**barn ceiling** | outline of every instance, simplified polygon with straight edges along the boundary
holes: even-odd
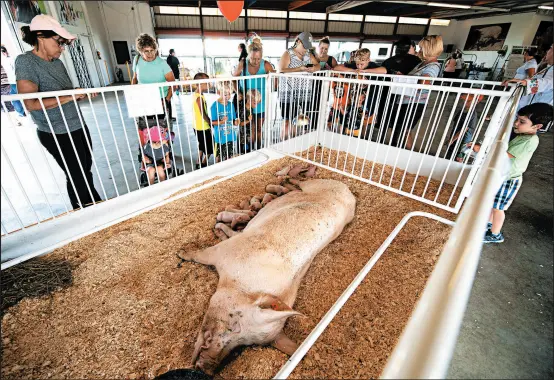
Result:
[[[405,0],[389,1],[371,1],[301,0],[290,1],[286,0],[246,0],[245,4],[248,9],[289,10],[326,13],[325,12],[390,16],[456,19],[465,19],[536,11],[539,5],[552,5],[552,2],[541,0],[460,0],[434,1],[435,6],[427,5],[434,2]],[[217,7],[216,1],[149,0],[151,6],[160,5],[197,7],[200,2],[203,7]],[[465,8],[453,8],[448,5],[464,7]]]

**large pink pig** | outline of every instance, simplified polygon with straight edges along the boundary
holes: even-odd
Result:
[[[263,345],[269,344],[290,355],[298,346],[281,331],[287,318],[300,313],[292,309],[300,283],[315,256],[341,233],[343,229],[354,217],[356,200],[346,185],[338,181],[317,179],[300,183],[302,192],[291,192],[271,202],[260,211],[242,232],[210,248],[186,254],[184,259],[215,266],[219,275],[218,287],[211,299],[193,352],[192,365],[212,375],[220,362],[237,346],[254,344]]]

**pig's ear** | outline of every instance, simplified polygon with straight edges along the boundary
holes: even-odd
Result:
[[[264,294],[259,297],[254,303],[261,309],[263,318],[267,322],[272,322],[280,319],[287,318],[294,315],[302,315],[302,314],[294,310],[279,298],[268,294]]]

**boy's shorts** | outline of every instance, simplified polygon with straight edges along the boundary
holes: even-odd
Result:
[[[198,147],[200,151],[205,153],[208,156],[214,154],[212,135],[211,131],[212,130],[209,129],[205,130],[195,130],[198,142]]]
[[[223,161],[226,160],[234,155],[234,143],[232,141],[225,143],[221,144],[219,143],[215,143],[215,156],[220,158],[222,162]]]
[[[499,210],[506,210],[509,208],[521,186],[522,181],[521,177],[507,180],[503,183],[496,195],[493,204],[493,208]]]

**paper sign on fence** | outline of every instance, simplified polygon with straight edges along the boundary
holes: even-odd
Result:
[[[125,101],[126,101],[129,117],[138,117],[152,115],[163,114],[164,112],[159,90],[152,88],[146,89],[141,86],[127,86],[124,90]]]

